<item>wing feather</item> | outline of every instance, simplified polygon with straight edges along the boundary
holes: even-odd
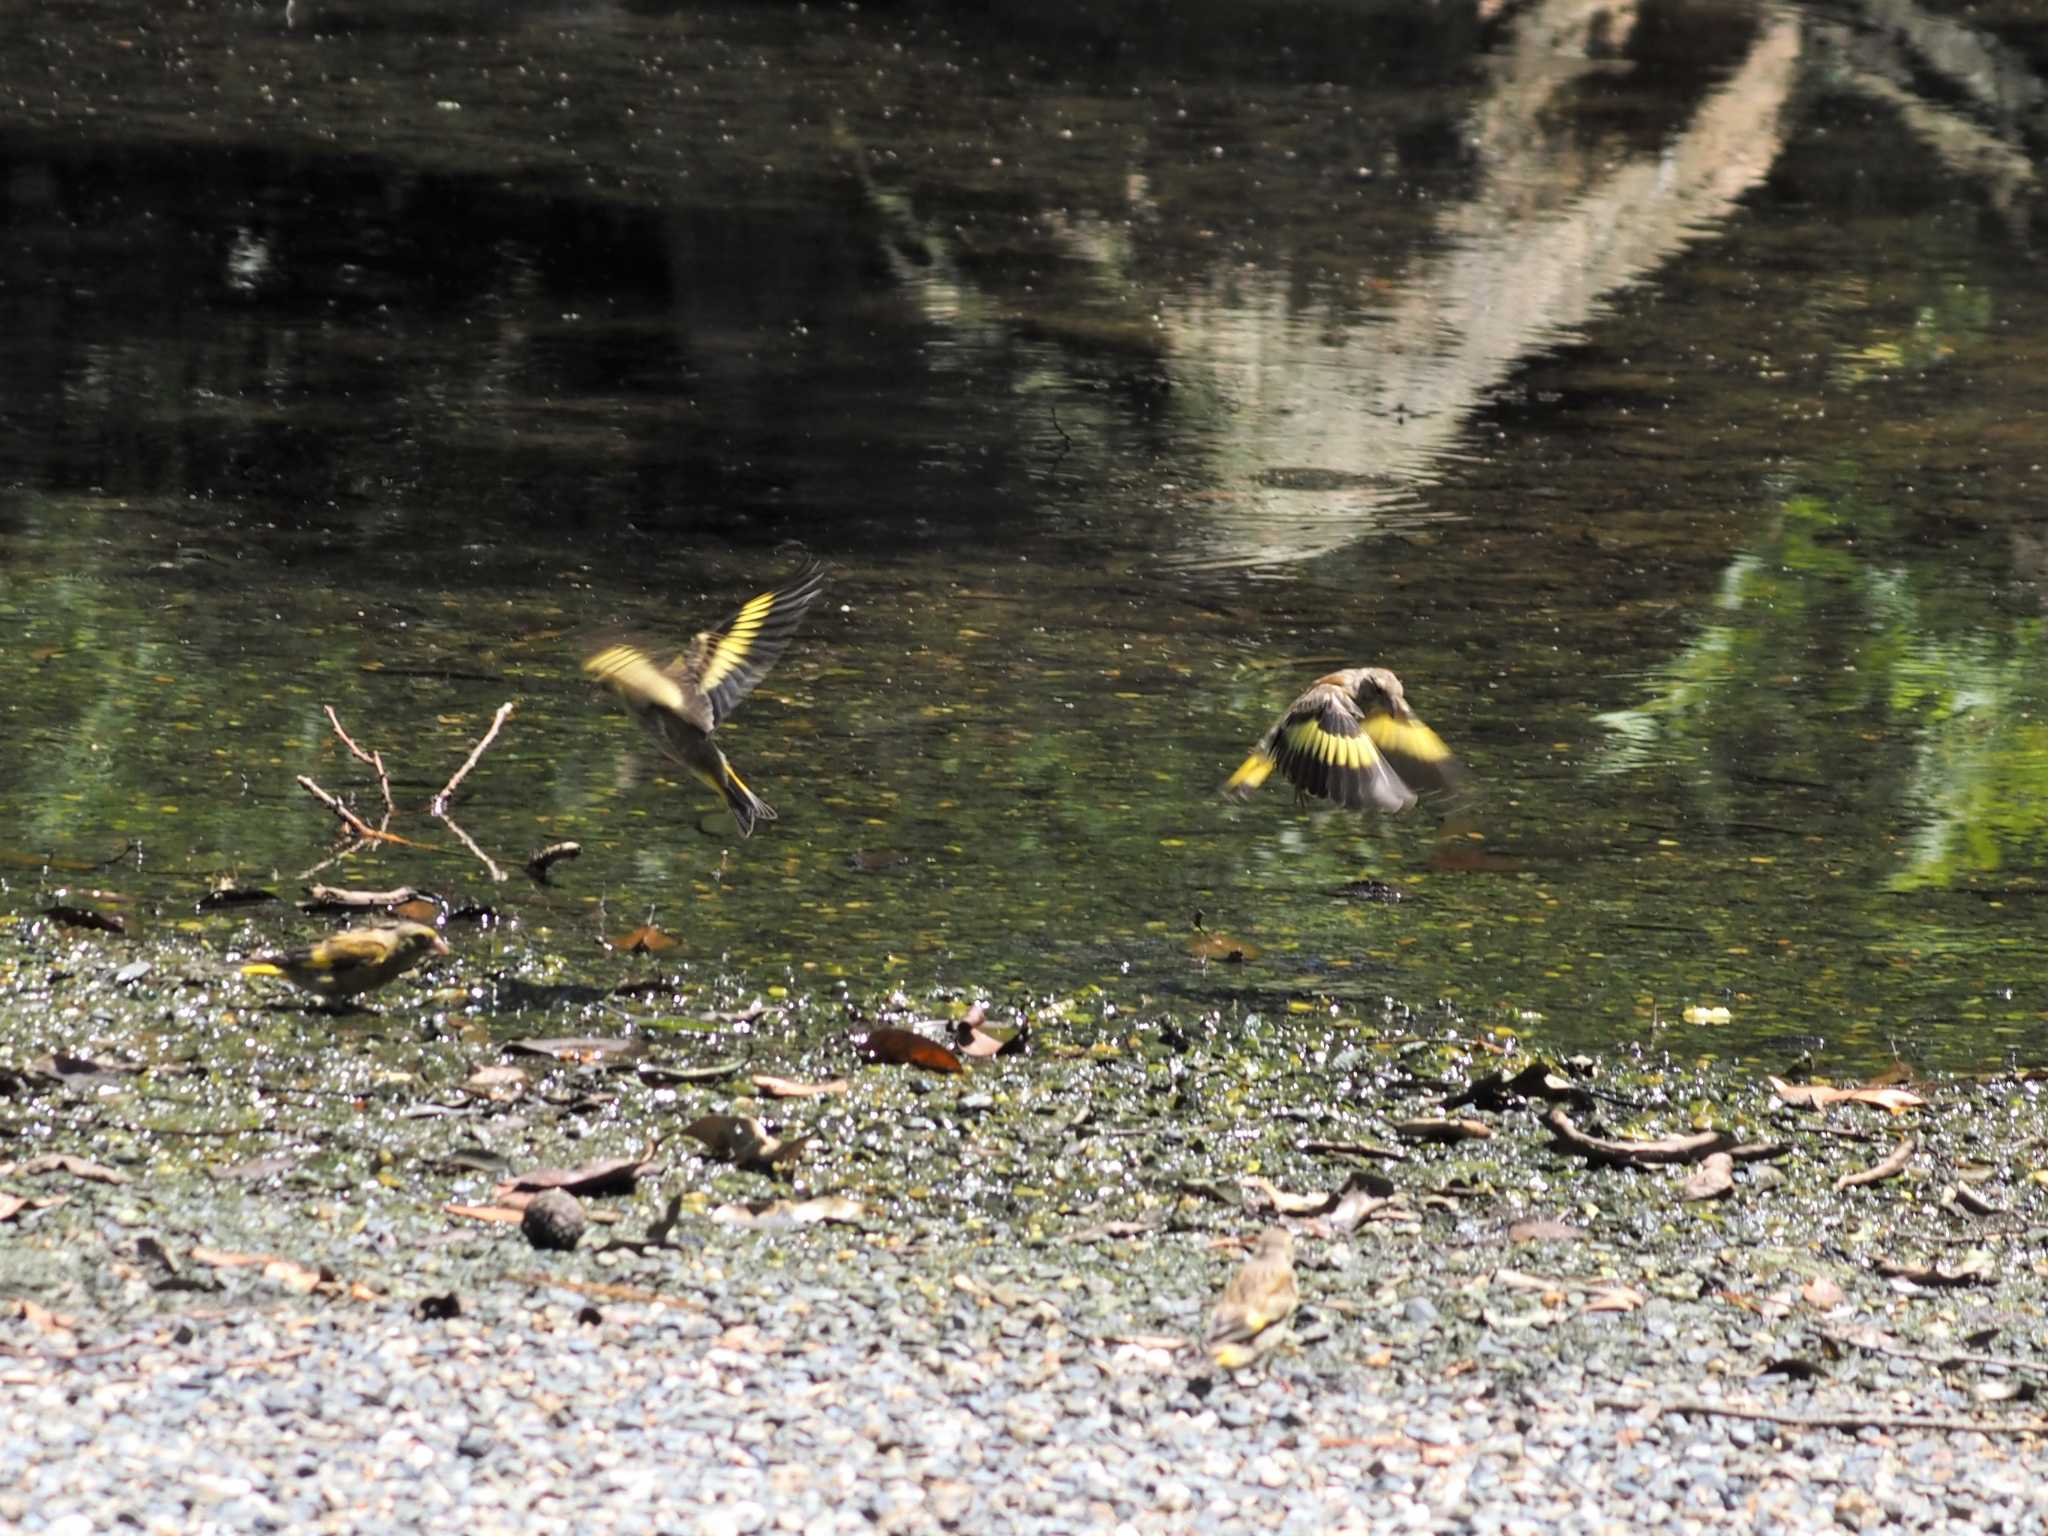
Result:
[[[822,593],[828,569],[821,563],[812,563],[795,574],[786,584],[753,597],[717,629],[697,635],[690,658],[678,664],[678,669],[696,664],[694,682],[711,701],[712,725],[723,721],[765,675],[793,637],[807,611]]]

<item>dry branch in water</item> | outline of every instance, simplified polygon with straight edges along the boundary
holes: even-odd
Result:
[[[430,804],[431,814],[445,819],[447,805],[458,787],[477,764],[496,738],[505,721],[515,710],[515,701],[508,701],[499,707],[490,727],[464,762]]]

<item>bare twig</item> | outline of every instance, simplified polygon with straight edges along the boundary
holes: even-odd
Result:
[[[1832,1342],[1889,1357],[1919,1361],[1945,1367],[1980,1366],[2038,1373],[2048,1372],[2048,1362],[2012,1357],[1957,1351],[1918,1350],[1903,1346],[1877,1331],[1851,1332],[1821,1329],[1821,1335]]]
[[[1903,1172],[1919,1146],[1918,1137],[1909,1135],[1899,1141],[1891,1152],[1878,1163],[1868,1168],[1840,1176],[1835,1183],[1836,1190],[1883,1181]]]
[[[467,833],[442,810],[437,810],[436,814],[472,854],[484,864],[493,882],[502,882],[508,878],[505,871],[493,861]]]
[[[381,792],[386,808],[386,819],[395,812],[388,775],[380,753],[367,752],[352,739],[342,726],[332,705],[322,705],[333,731],[354,757],[372,767],[377,773]]]
[[[515,710],[515,702],[509,701],[499,707],[489,729],[465,761],[430,804],[431,813],[438,817],[445,817],[446,806],[459,786],[475,766],[495,739],[505,721]]]
[[[307,899],[300,904],[302,910],[351,909],[393,907],[422,897],[422,893],[409,884],[384,891],[373,891],[333,887],[315,884],[308,888]]]
[[[296,782],[340,819],[343,823],[361,839],[374,840],[387,836],[370,827],[357,815],[337,798],[325,790],[308,776],[299,775]]]
[[[1596,1406],[1624,1411],[1643,1411],[1657,1415],[1684,1414],[1730,1418],[1807,1429],[1841,1429],[1918,1430],[1966,1433],[2048,1435],[2048,1419],[2004,1420],[1883,1414],[1878,1412],[1853,1412],[1807,1415],[1775,1412],[1696,1400],[1636,1401],[1624,1399],[1597,1399]]]
[[[1732,1150],[1736,1139],[1727,1131],[1708,1131],[1654,1141],[1628,1142],[1592,1136],[1578,1127],[1560,1105],[1544,1116],[1544,1123],[1554,1136],[1556,1148],[1582,1155],[1592,1162],[1612,1166],[1637,1167],[1699,1162],[1712,1153]]]

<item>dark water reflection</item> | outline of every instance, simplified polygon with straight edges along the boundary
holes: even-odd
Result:
[[[559,836],[588,849],[554,891],[502,886],[417,811],[401,831],[444,848],[354,859],[347,879],[460,887],[520,913],[518,932],[471,943],[471,970],[620,971],[595,940],[652,917],[681,934],[691,975],[751,985],[972,986],[1101,1012],[1413,1008],[1583,1044],[1656,1037],[1673,1048],[1962,1064],[2041,1055],[2048,966],[2039,953],[2048,841],[2039,429],[2047,377],[2038,212],[2048,41],[1996,7],[1555,4],[1042,9],[1028,22],[934,9],[256,5],[198,12],[81,3],[0,19],[0,82],[25,108],[0,129],[9,240],[0,244],[0,523],[8,621],[0,808],[16,851],[84,858],[137,837],[145,857],[102,877],[176,927],[213,874],[289,878],[321,860],[327,823],[292,777],[370,790],[330,737],[323,703],[400,764],[400,801],[423,802],[507,698],[521,710],[463,802],[463,826],[504,864]],[[731,751],[784,817],[744,846],[582,689],[565,635],[596,620],[702,623],[786,565],[797,542],[841,566],[834,601],[735,723]],[[1300,682],[1334,665],[1386,662],[1472,765],[1480,795],[1449,830],[1220,804],[1213,786]],[[1250,967],[1197,966],[1185,948],[1193,915],[1265,948]],[[186,924],[217,951],[276,926],[230,915]],[[1332,898],[1366,872],[1408,891],[1394,906]],[[7,905],[31,912],[61,876],[14,870]],[[1684,1025],[1687,1004],[1727,1006],[1729,1025]]]

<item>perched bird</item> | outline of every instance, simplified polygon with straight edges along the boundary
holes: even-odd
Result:
[[[403,921],[395,923],[368,925],[339,932],[302,949],[261,958],[240,968],[243,976],[281,976],[300,987],[333,999],[345,999],[386,984],[430,955],[448,955],[449,948],[435,929],[419,922]]]
[[[1418,791],[1450,787],[1460,772],[1457,761],[1443,741],[1408,708],[1400,678],[1385,668],[1359,667],[1331,673],[1317,680],[1294,701],[1223,785],[1224,793],[1246,799],[1277,767],[1302,796],[1320,796],[1346,808],[1361,809],[1370,803],[1390,812],[1402,812],[1415,803]]]
[[[1234,1371],[1262,1357],[1286,1336],[1286,1324],[1298,1303],[1298,1287],[1292,1263],[1293,1238],[1286,1228],[1276,1225],[1261,1231],[1250,1257],[1232,1277],[1211,1315],[1204,1344],[1217,1366]]]
[[[616,635],[593,642],[582,659],[583,671],[615,690],[670,758],[688,768],[721,794],[735,818],[742,838],[750,835],[757,821],[776,819],[776,811],[748,787],[710,736],[769,670],[823,590],[827,572],[822,564],[812,563],[791,577],[786,584],[751,598],[719,628],[698,633],[680,653],[666,657],[650,642]]]

